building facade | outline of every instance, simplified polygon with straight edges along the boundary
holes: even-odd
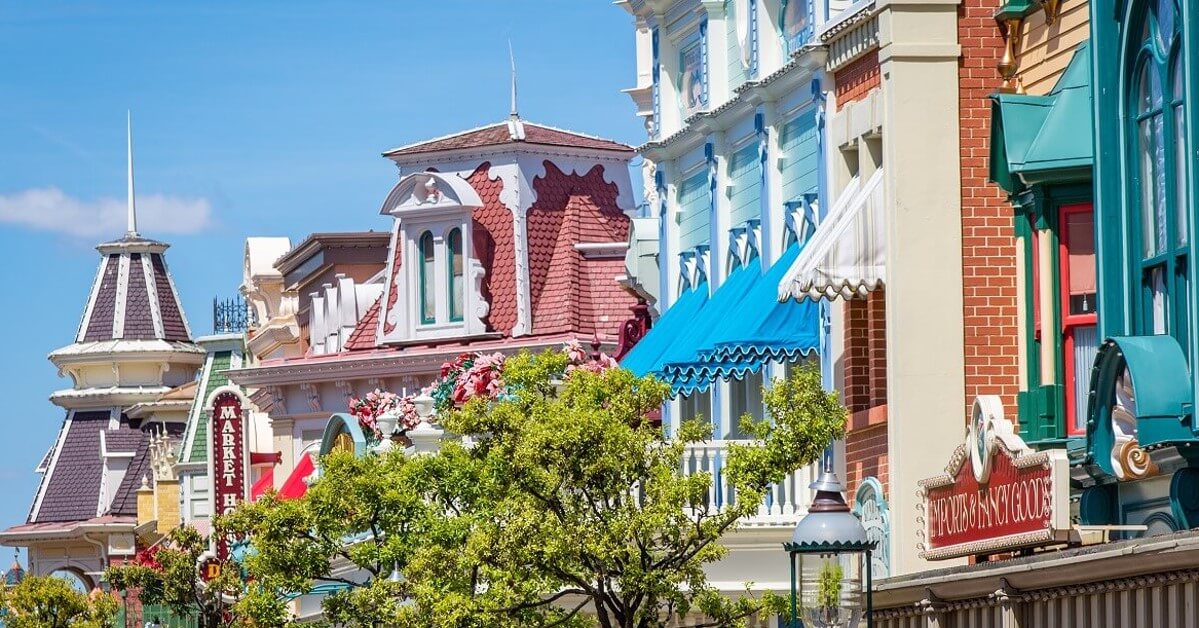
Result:
[[[194,389],[192,383],[206,353],[194,341],[164,255],[169,245],[140,236],[137,230],[130,159],[128,229],[122,238],[97,245],[101,260],[72,343],[50,353],[49,360],[70,379],[71,387],[51,393],[50,401],[66,413],[62,428],[36,470],[42,477],[26,522],[0,532],[0,543],[28,549],[30,574],[64,576],[86,591],[96,587],[106,566],[132,558],[141,545],[138,533],[138,490],[155,481],[154,452],[183,432]],[[164,511],[176,505],[165,500]]]

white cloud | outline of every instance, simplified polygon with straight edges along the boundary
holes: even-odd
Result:
[[[29,189],[11,194],[0,194],[0,222],[36,230],[54,232],[77,237],[112,239],[120,237],[126,230],[127,203],[124,199],[104,198],[93,200],[83,200],[72,197],[55,187]],[[137,213],[138,231],[148,237],[166,234],[189,234],[203,231],[211,225],[211,209],[209,201],[203,198],[184,198],[154,194],[137,196]]]

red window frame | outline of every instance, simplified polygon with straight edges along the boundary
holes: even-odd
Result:
[[[1059,259],[1059,280],[1062,344],[1064,357],[1063,364],[1063,385],[1065,401],[1065,423],[1066,431],[1069,436],[1078,436],[1085,435],[1085,424],[1079,425],[1076,415],[1074,347],[1074,330],[1079,327],[1097,325],[1097,311],[1086,314],[1070,315],[1070,303],[1069,280],[1070,275],[1068,221],[1069,214],[1088,213],[1092,215],[1092,232],[1095,228],[1093,203],[1081,203],[1061,206],[1058,213]]]

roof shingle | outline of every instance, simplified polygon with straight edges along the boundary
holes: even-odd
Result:
[[[383,153],[389,157],[411,155],[516,143],[550,146],[562,146],[633,154],[634,149],[630,146],[614,141],[528,122],[521,121],[525,135],[523,140],[514,140],[509,128],[509,122],[505,121],[439,138],[397,148]]]

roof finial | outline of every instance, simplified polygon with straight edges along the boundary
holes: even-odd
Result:
[[[511,102],[510,117],[513,119],[519,119],[517,100],[517,73],[512,43],[510,38],[508,44],[510,56],[511,78]]]
[[[132,136],[131,125],[131,112],[127,110],[127,233],[127,237],[138,237],[136,221],[135,196],[133,162]]]
[[[517,100],[517,74],[513,50],[510,38],[508,42],[509,46],[511,73],[511,107],[509,119],[507,123],[511,141],[523,141],[525,138],[525,129],[518,113]]]

